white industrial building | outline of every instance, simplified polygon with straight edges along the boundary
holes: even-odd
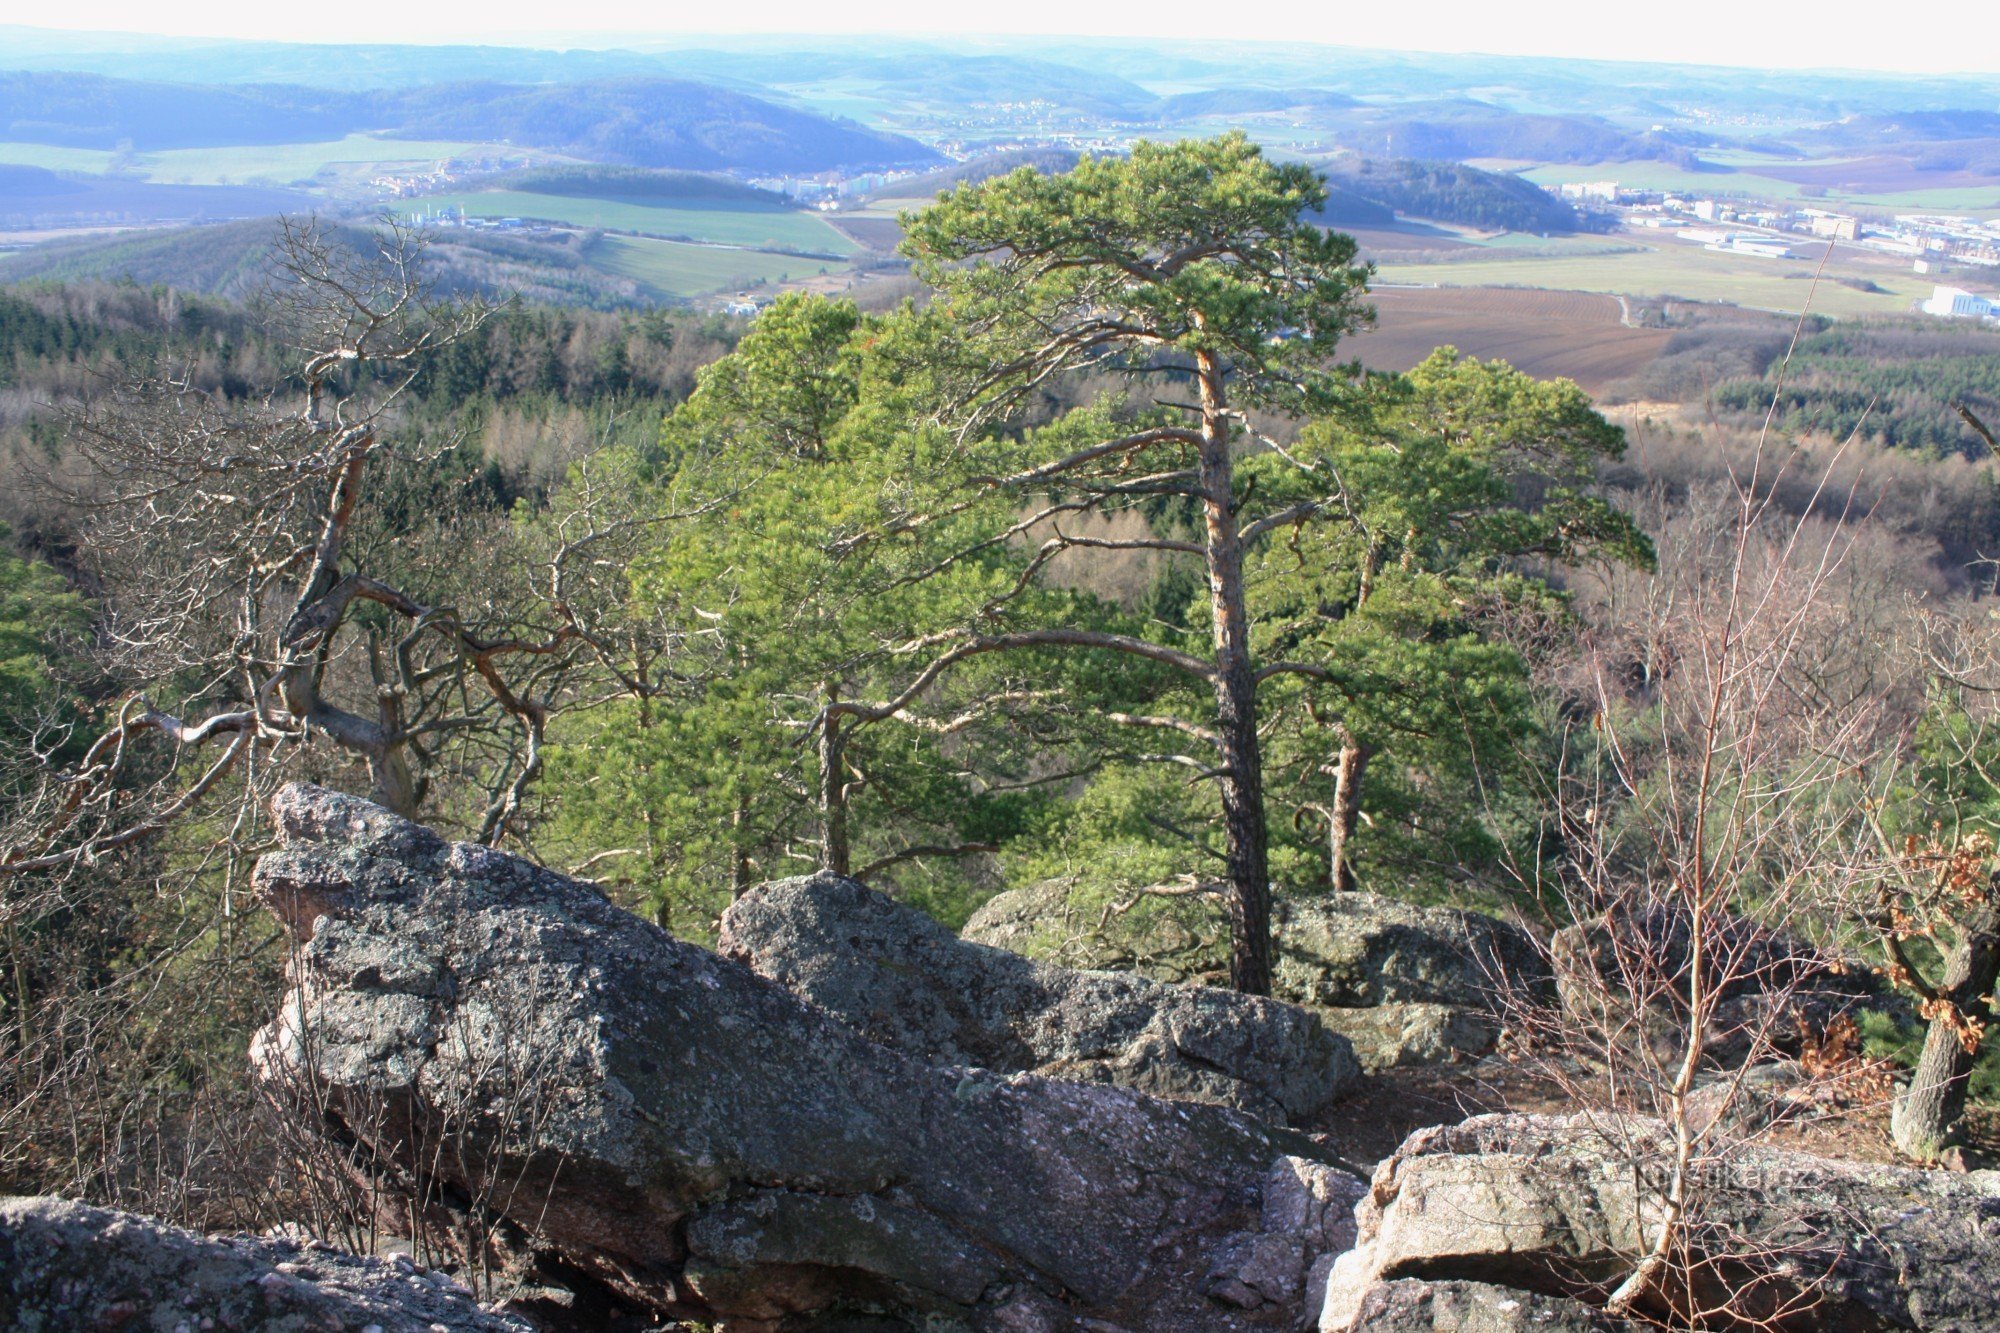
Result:
[[[1946,318],[1988,318],[2000,313],[2000,308],[1993,300],[1956,287],[1936,286],[1931,298],[1923,303],[1921,308],[1924,313]]]

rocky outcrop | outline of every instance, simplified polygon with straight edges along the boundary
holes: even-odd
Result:
[[[1015,953],[961,940],[930,917],[846,878],[821,874],[763,884],[732,904],[724,916],[717,950],[774,980],[874,1041],[930,1062],[1119,1084],[1157,1095],[1230,1105],[1282,1124],[1315,1116],[1360,1078],[1349,1042],[1330,1033],[1310,1011],[1280,1002],[1204,986],[1162,984],[1134,974],[1079,971],[1032,961]]]
[[[1415,905],[1373,893],[1349,892],[1281,901],[1274,907],[1274,995],[1296,1003],[1348,1008],[1412,1002],[1457,1006],[1482,1006],[1503,986],[1543,994],[1549,985],[1549,969],[1534,938],[1517,926],[1478,913]],[[964,939],[1084,969],[1131,969],[1165,980],[1183,980],[1221,970],[1224,932],[1220,903],[1198,897],[1135,902],[1123,913],[1085,904],[1070,881],[1055,880],[995,896],[973,914],[961,933]]]
[[[1658,1123],[1580,1114],[1572,1117],[1485,1116],[1417,1133],[1377,1169],[1370,1194],[1357,1212],[1358,1246],[1338,1260],[1328,1287],[1321,1330],[1372,1328],[1367,1311],[1381,1284],[1399,1279],[1500,1284],[1527,1293],[1597,1302],[1627,1274],[1657,1221],[1665,1139]],[[1702,1170],[1688,1240],[1697,1259],[1693,1302],[1707,1309],[1728,1303],[1769,1328],[1843,1331],[1906,1329],[1956,1333],[1991,1330],[2000,1260],[2000,1178],[1985,1172],[1959,1176],[1824,1159],[1793,1151],[1744,1146]],[[1645,1312],[1685,1328],[1668,1309]]]
[[[531,1324],[482,1310],[465,1290],[443,1273],[426,1272],[400,1256],[390,1260],[354,1257],[313,1242],[280,1237],[208,1237],[147,1218],[52,1198],[0,1199],[0,1327],[24,1330],[108,1329],[254,1329],[285,1333],[375,1329],[386,1333],[527,1333]]]
[[[306,1099],[323,1123],[396,1179],[427,1175],[439,1197],[510,1220],[552,1268],[659,1316],[773,1331],[851,1315],[931,1328],[1214,1330],[1295,1327],[1332,1255],[1347,1247],[1360,1183],[1305,1138],[1222,1107],[1164,1100],[1119,1087],[931,1065],[872,1042],[744,966],[675,940],[575,882],[481,846],[452,843],[357,799],[293,785],[273,801],[280,846],[258,863],[257,891],[299,944],[280,1016],[253,1043],[255,1071],[274,1092]]]
[[[1544,992],[1548,983],[1548,967],[1533,937],[1520,927],[1480,914],[1448,908],[1419,906],[1371,893],[1347,892],[1287,903],[1277,931],[1278,955],[1274,968],[1274,992],[1297,1002],[1334,1007],[1364,1007],[1397,1003],[1419,1003],[1458,1007],[1488,1007],[1509,991]]]
[[[1535,938],[1519,927],[1478,913],[1416,905],[1372,893],[1350,892],[1280,902],[1275,909],[1274,996],[1319,1010],[1328,1027],[1349,1038],[1363,1067],[1370,1070],[1479,1056],[1491,1050],[1500,1030],[1491,1013],[1515,998],[1544,999],[1552,992],[1548,965]],[[1187,896],[1120,903],[1121,911],[1087,903],[1069,880],[1055,880],[998,895],[974,913],[961,933],[965,939],[1077,968],[1131,970],[1162,980],[1182,981],[1222,970],[1225,931],[1219,903]]]
[[[1177,983],[1228,976],[1221,902],[1205,896],[1141,896],[1115,904],[1090,899],[1073,879],[1058,878],[994,895],[971,914],[960,934],[967,940],[1080,970],[1132,971],[1162,981]]]
[[[1354,1328],[1369,1333],[1642,1333],[1639,1325],[1610,1317],[1578,1300],[1480,1283],[1452,1280],[1433,1282],[1405,1279],[1377,1283],[1361,1294]]]
[[[1499,1017],[1487,1010],[1415,1002],[1386,1004],[1360,1008],[1315,1008],[1324,1025],[1348,1040],[1362,1069],[1370,1073],[1398,1067],[1441,1064],[1488,1054],[1496,1048],[1501,1029]]]

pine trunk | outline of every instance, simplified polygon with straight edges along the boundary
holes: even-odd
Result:
[[[839,714],[829,714],[824,718],[820,733],[819,753],[820,781],[819,801],[822,830],[821,870],[844,877],[850,873],[850,850],[848,833],[843,749],[845,738]],[[829,682],[824,687],[824,698],[829,705],[838,701],[838,689]]]
[[[1231,985],[1238,991],[1267,996],[1272,988],[1268,843],[1257,710],[1257,686],[1251,653],[1242,566],[1243,552],[1235,512],[1230,432],[1223,399],[1220,367],[1210,354],[1197,356],[1204,427],[1199,471],[1206,530],[1205,549],[1211,596],[1222,805],[1226,842]]]

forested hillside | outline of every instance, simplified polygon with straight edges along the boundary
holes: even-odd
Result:
[[[83,1215],[61,1201],[0,1204],[0,1234],[27,1236],[18,1287],[55,1303],[96,1291],[104,1247],[33,1239],[87,1231],[227,1272],[184,1298],[238,1319],[243,1303],[433,1309],[448,1327],[1395,1328],[1385,1310],[1528,1310],[1538,1324],[1734,1330],[1980,1326],[1988,1185],[1929,1168],[1973,1160],[1992,1131],[1994,969],[2000,959],[1995,463],[1942,431],[1942,404],[1970,429],[1992,408],[1977,338],[1806,321],[1681,327],[1660,360],[1660,394],[1615,420],[1576,385],[1440,347],[1403,373],[1367,373],[1351,341],[1376,317],[1355,238],[1320,224],[1342,205],[1313,165],[1270,158],[1244,134],[952,179],[902,223],[910,300],[778,296],[749,320],[493,299],[417,228],[293,218],[196,296],[160,283],[51,280],[0,287],[0,1189],[72,1196],[211,1228],[281,1225],[372,1254],[389,1233],[419,1260],[343,1260],[283,1232],[219,1244]],[[1497,192],[1479,173],[1368,163],[1330,188],[1471,201]],[[560,172],[531,179],[684,201],[699,182],[629,171]],[[567,126],[573,110],[549,90],[498,93],[479,111]],[[629,117],[575,123],[660,148],[675,132]],[[1923,1262],[1886,1266],[1856,1235],[1893,1231]]]

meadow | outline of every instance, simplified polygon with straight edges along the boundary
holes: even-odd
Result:
[[[1380,283],[1465,288],[1536,288],[1645,297],[1671,296],[1790,313],[1807,309],[1834,316],[1896,315],[1909,313],[1914,303],[1930,294],[1934,281],[1906,269],[1836,257],[1816,286],[1812,280],[1819,261],[1807,243],[1798,248],[1807,258],[1777,260],[1709,251],[1692,244],[1668,241],[1650,247],[1591,254],[1460,259],[1448,263],[1385,263],[1377,273]],[[1866,279],[1884,290],[1864,292],[1837,280],[1842,277]]]
[[[679,299],[826,274],[843,266],[837,261],[623,235],[605,235],[592,245],[586,256],[593,267],[637,282],[661,298]]]
[[[1787,161],[1754,152],[1716,152],[1704,155],[1722,170],[1696,171],[1661,162],[1613,162],[1579,165],[1567,164],[1534,166],[1520,172],[1524,178],[1545,186],[1577,182],[1612,180],[1633,189],[1691,192],[1711,196],[1737,196],[1793,204],[1843,204],[1899,210],[1986,213],[2000,212],[2000,186],[1951,184],[1919,189],[1855,189],[1835,185],[1814,186],[1787,177],[1807,169],[1835,167],[1848,159]]]
[[[782,247],[811,253],[849,256],[860,247],[816,214],[787,209],[759,208],[738,203],[705,207],[696,202],[670,207],[622,201],[514,191],[486,191],[435,195],[397,203],[397,211],[409,217],[455,207],[471,217],[533,219],[582,228],[596,228],[721,245],[760,248]]]

